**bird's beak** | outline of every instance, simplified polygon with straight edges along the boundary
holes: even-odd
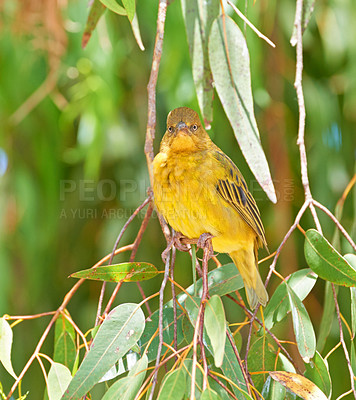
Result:
[[[177,130],[180,131],[188,128],[188,126],[182,121],[180,121],[176,126]]]

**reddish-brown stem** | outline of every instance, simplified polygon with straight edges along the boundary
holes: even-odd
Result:
[[[58,317],[62,313],[73,296],[81,285],[86,279],[80,279],[70,290],[65,296],[62,303],[56,311],[42,335],[33,353],[22,370],[20,374],[11,388],[6,399],[10,399],[15,390],[19,383],[23,378],[28,369],[34,360],[37,356],[47,336]],[[116,254],[132,249],[132,245],[128,245],[119,249],[115,251],[115,255]],[[94,268],[100,265],[108,259],[109,255],[98,262],[91,268]]]
[[[228,338],[233,349],[235,355],[238,362],[243,375],[248,393],[251,395],[251,392],[247,374],[243,365],[242,362],[241,358],[239,354],[233,338],[231,334],[227,328],[226,333]]]
[[[340,341],[342,345],[347,363],[348,368],[350,376],[351,386],[352,392],[354,396],[355,400],[356,398],[356,393],[355,386],[354,375],[349,355],[346,344],[344,340],[341,317],[340,316],[340,311],[337,299],[337,295],[336,293],[335,286],[333,283],[331,284],[332,288],[333,294],[338,321],[339,325]]]
[[[230,389],[223,383],[213,374],[209,371],[208,370],[208,375],[220,385],[234,400],[238,400],[238,399]]]
[[[157,378],[159,367],[162,348],[163,342],[163,315],[164,295],[164,291],[167,281],[169,277],[170,262],[170,258],[171,257],[167,256],[165,266],[164,276],[159,293],[159,321],[158,325],[159,333],[159,342],[155,367],[155,371],[153,377],[152,387],[148,400],[152,400],[153,399],[155,387],[157,383]]]
[[[335,223],[337,227],[344,236],[348,241],[354,250],[356,251],[356,245],[355,243],[350,236],[346,231],[335,216],[324,206],[317,201],[313,200],[313,204],[320,209],[329,216],[331,220]]]
[[[111,265],[112,263],[113,258],[115,254],[115,251],[122,237],[129,225],[141,210],[150,202],[151,198],[149,195],[144,201],[133,213],[126,222],[120,232],[117,238],[115,243],[109,260],[108,265]],[[103,300],[106,286],[106,282],[103,282],[99,298],[96,317],[95,324],[95,326],[98,325],[101,313]],[[132,246],[135,246],[135,242],[134,245]]]
[[[285,355],[288,359],[293,365],[298,373],[300,373],[298,366],[297,366],[292,358],[288,352],[283,346],[275,335],[267,328],[266,328],[261,320],[255,316],[254,320],[266,331]],[[227,294],[226,296],[238,305],[244,310],[246,314],[250,315],[252,318],[253,314],[253,313],[246,307],[241,303],[231,296],[231,295]]]

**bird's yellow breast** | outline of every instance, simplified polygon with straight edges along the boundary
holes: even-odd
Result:
[[[254,243],[256,236],[255,232],[246,224],[235,209],[229,205],[218,195],[216,187],[217,181],[222,173],[221,167],[209,153],[203,151],[195,153],[170,152],[166,153],[162,152],[156,156],[153,163],[155,204],[158,210],[175,230],[190,238],[197,238],[204,233],[209,233],[214,236],[213,245],[215,251],[229,253],[236,250],[249,247]]]

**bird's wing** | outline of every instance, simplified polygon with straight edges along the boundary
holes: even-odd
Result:
[[[217,191],[220,196],[237,210],[239,214],[243,219],[257,234],[266,248],[267,250],[267,244],[263,225],[261,219],[259,210],[253,197],[249,191],[242,175],[239,170],[230,158],[219,149],[214,152],[214,156],[221,165],[223,173],[220,176],[216,184]]]

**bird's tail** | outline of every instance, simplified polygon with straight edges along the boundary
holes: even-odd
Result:
[[[243,279],[245,287],[248,302],[251,308],[251,309],[255,309],[258,303],[259,303],[265,306],[268,300],[268,295],[259,273],[257,263],[257,249],[254,251],[241,250],[232,252],[229,254],[240,273]]]

